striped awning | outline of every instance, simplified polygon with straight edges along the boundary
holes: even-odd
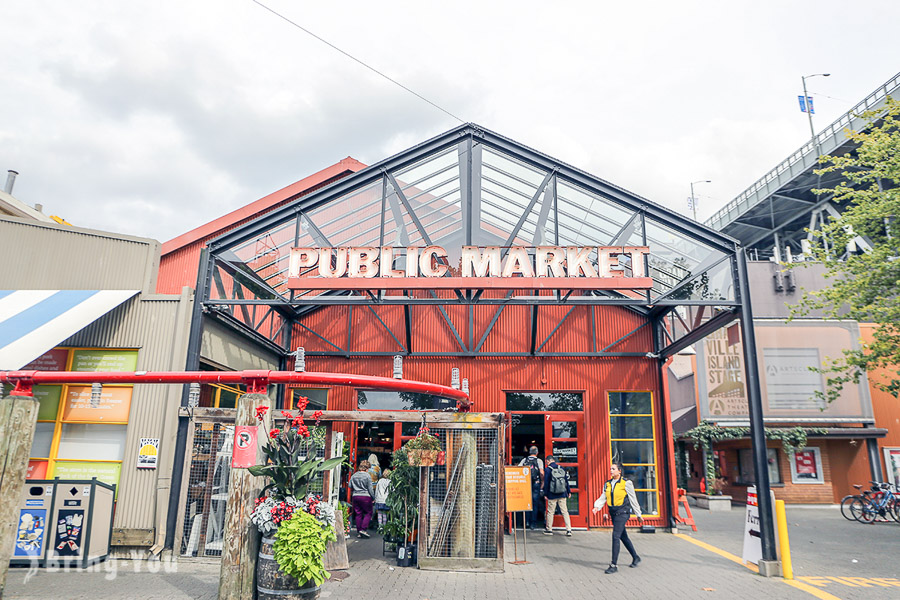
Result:
[[[138,293],[138,290],[26,290],[6,291],[0,290],[0,370],[18,370]]]

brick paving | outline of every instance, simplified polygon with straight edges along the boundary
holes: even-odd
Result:
[[[668,534],[634,534],[634,542],[644,561],[637,570],[623,566],[617,574],[607,576],[602,572],[609,560],[610,534],[605,531],[575,532],[574,537],[530,535],[527,565],[507,565],[504,573],[467,573],[439,572],[397,567],[394,554],[381,557],[381,542],[376,534],[369,540],[350,539],[348,546],[351,562],[350,576],[342,581],[329,581],[323,586],[321,597],[335,599],[397,600],[401,599],[432,600],[454,599],[535,600],[557,597],[580,598],[600,598],[615,594],[627,598],[746,598],[750,597],[811,598],[807,593],[789,587],[779,580],[763,578],[727,560]],[[159,567],[157,574],[148,572],[146,562],[118,561],[114,565],[100,565],[91,572],[52,572],[41,570],[25,583],[26,569],[10,570],[7,597],[20,599],[55,598],[103,600],[109,598],[130,598],[172,600],[216,597],[218,565],[193,561],[180,561],[173,573]],[[507,560],[512,560],[511,538],[507,544]],[[628,554],[623,550],[622,563]]]
[[[376,534],[369,540],[350,539],[348,544],[351,566],[348,577],[340,581],[332,580],[323,585],[321,597],[330,599],[401,600],[447,600],[451,599],[532,600],[555,598],[601,598],[613,596],[628,598],[813,598],[809,593],[789,586],[779,579],[767,579],[690,542],[665,533],[633,534],[634,542],[644,561],[637,570],[623,566],[614,576],[602,573],[610,557],[610,533],[606,531],[575,532],[574,537],[529,535],[528,565],[506,565],[505,573],[462,573],[429,571],[396,567],[395,555],[381,556],[381,540]],[[900,598],[900,587],[874,584],[872,580],[843,578],[900,578],[900,567],[892,559],[900,532],[900,523],[865,525],[848,522],[835,509],[788,509],[795,574],[799,577],[815,577],[813,587],[843,600]],[[102,600],[120,598],[150,600],[215,599],[219,569],[217,561],[182,560],[173,565],[121,560],[94,566],[89,572],[45,569],[32,573],[20,568],[10,570],[5,598],[28,599],[60,598]],[[695,512],[700,531],[689,535],[738,556],[741,552],[743,509],[737,507],[729,513]],[[513,560],[512,539],[507,537],[506,560]],[[627,565],[628,555],[623,548],[621,561]]]

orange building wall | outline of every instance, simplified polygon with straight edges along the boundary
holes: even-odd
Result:
[[[878,389],[874,384],[879,380],[887,377],[887,369],[881,369],[868,374],[870,391],[876,427],[888,429],[887,437],[878,440],[880,456],[883,465],[884,455],[881,449],[885,447],[900,447],[900,399]],[[877,325],[860,323],[862,338],[865,343],[871,342],[873,338],[872,334]],[[868,469],[859,478],[859,483],[864,483],[869,480]],[[883,469],[882,474],[886,476]]]
[[[403,378],[450,385],[451,368],[459,367],[461,378],[468,378],[475,411],[504,412],[506,391],[575,391],[584,393],[585,442],[583,450],[588,506],[599,496],[602,484],[606,479],[610,456],[607,392],[619,390],[651,391],[655,400],[660,518],[647,521],[663,527],[667,524],[663,471],[669,459],[660,434],[665,420],[659,418],[658,370],[656,360],[640,357],[581,358],[565,357],[404,357]],[[617,307],[583,307],[577,307],[544,347],[543,352],[570,352],[587,350],[592,346],[590,314],[593,309],[598,351],[614,342],[642,323],[639,315]],[[299,326],[294,331],[294,345],[306,348],[306,370],[341,372],[386,376],[392,375],[392,356],[345,357],[337,356],[310,356],[314,351],[335,351],[333,347]],[[530,347],[530,306],[510,306],[505,308],[493,331],[481,349],[486,352],[527,352]],[[436,307],[413,307],[413,345],[416,352],[447,353],[461,350]],[[397,351],[399,346],[367,307],[354,307],[352,314],[351,349],[364,352]],[[342,348],[346,347],[351,308],[345,306],[320,309],[303,320],[304,324]],[[538,346],[544,341],[570,307],[539,307]],[[653,348],[650,327],[644,327],[633,336],[611,348],[610,352],[649,352]],[[402,307],[373,307],[402,343],[406,341]],[[329,409],[355,410],[356,391],[350,389],[333,389],[329,396]],[[462,338],[468,340],[468,308],[464,306],[445,306]],[[476,345],[497,307],[478,306],[474,312]],[[600,526],[600,520],[590,515],[589,526]]]

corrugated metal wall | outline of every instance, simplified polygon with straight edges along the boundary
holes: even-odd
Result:
[[[155,288],[160,246],[158,241],[59,225],[31,222],[10,217],[0,217],[0,289],[116,289],[151,290]]]
[[[591,502],[600,495],[610,457],[607,392],[619,390],[651,391],[655,399],[658,473],[667,468],[668,462],[661,432],[668,417],[660,410],[657,360],[641,357],[579,358],[571,357],[453,357],[417,358],[405,357],[403,364],[404,378],[450,385],[451,368],[458,367],[462,378],[467,378],[476,411],[504,412],[506,391],[575,391],[584,393],[586,470],[587,492]],[[632,331],[645,321],[640,315],[619,307],[594,307],[578,306],[545,344],[543,352],[582,352],[592,350],[591,314],[593,310],[597,350],[604,348]],[[527,352],[530,347],[531,308],[524,306],[507,306],[481,349],[487,352]],[[454,352],[461,350],[437,308],[420,306],[412,309],[413,348],[417,352]],[[393,352],[400,347],[368,308],[354,307],[350,347],[352,351]],[[316,357],[307,355],[307,370],[392,376],[392,357]],[[304,324],[343,348],[347,345],[349,307],[332,307],[318,310],[304,319]],[[544,342],[571,307],[539,307],[537,346]],[[652,351],[652,333],[649,326],[645,326],[608,351],[645,353]],[[402,307],[379,306],[373,308],[401,342],[406,339]],[[333,347],[299,326],[294,329],[294,343],[308,351],[336,351]],[[329,409],[354,410],[356,393],[353,389],[339,388],[329,391]],[[446,306],[460,337],[468,343],[468,309],[464,306]],[[498,307],[480,306],[475,308],[475,344],[480,339]],[[647,522],[667,526],[664,479],[660,474],[658,481],[660,496],[660,517]],[[589,526],[600,526],[599,518],[589,515]]]
[[[164,519],[168,506],[168,492],[174,453],[177,413],[182,391],[182,385],[134,385],[114,526],[129,529],[154,529],[160,514]],[[188,289],[180,296],[143,295],[133,298],[62,343],[61,346],[84,347],[138,348],[137,370],[156,371],[180,371],[184,369],[191,310],[191,295]],[[161,438],[157,470],[137,469],[136,462],[140,437]]]

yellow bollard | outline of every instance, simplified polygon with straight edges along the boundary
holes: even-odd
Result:
[[[776,520],[778,529],[779,541],[781,552],[781,557],[783,578],[787,580],[793,580],[793,575],[791,557],[784,500],[776,500],[775,504],[776,510]]]

